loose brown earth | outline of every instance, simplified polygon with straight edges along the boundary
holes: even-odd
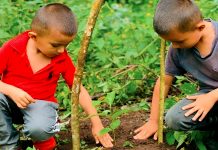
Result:
[[[175,146],[169,146],[165,144],[158,145],[157,142],[152,139],[149,139],[145,141],[137,141],[133,139],[133,131],[140,126],[145,122],[147,116],[145,112],[140,111],[138,112],[133,112],[126,115],[124,115],[119,119],[121,120],[121,124],[119,128],[114,132],[115,134],[115,138],[114,147],[110,150],[122,150],[126,149],[139,150],[176,150]],[[89,121],[82,121],[80,125],[80,130],[81,140],[85,141],[86,146],[82,149],[90,150],[93,148],[97,147],[91,133],[90,125],[91,126]],[[71,137],[70,128],[69,130],[60,132],[59,134],[58,143],[58,150],[71,150],[72,148]],[[132,145],[133,147],[128,146],[124,147],[123,145],[125,141],[129,141]],[[110,122],[106,119],[102,119],[104,125],[110,124],[108,123]],[[113,134],[112,132],[111,135]]]

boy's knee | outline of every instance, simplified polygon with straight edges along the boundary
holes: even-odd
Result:
[[[53,136],[54,136],[55,133],[54,128],[53,126],[44,125],[44,127],[42,124],[38,123],[36,124],[26,125],[24,128],[24,134],[29,137],[34,141],[44,141],[48,139]]]
[[[178,116],[177,116],[172,112],[170,112],[168,111],[165,117],[165,121],[167,125],[167,127],[169,127],[171,129],[176,130],[180,130],[181,126],[181,121]]]
[[[184,112],[181,108],[173,107],[167,112],[167,113],[165,117],[165,121],[168,127],[174,130],[175,130],[179,131],[184,130],[182,131],[191,129],[192,125],[192,122],[191,117],[187,117],[183,114],[185,114],[185,110]]]
[[[7,102],[5,95],[4,96],[1,92],[0,95],[0,108],[4,108],[2,107],[6,105],[6,100]]]

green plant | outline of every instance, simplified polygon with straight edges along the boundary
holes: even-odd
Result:
[[[115,109],[127,105],[136,105],[130,110],[143,110],[147,111],[149,107],[148,103],[143,99],[152,97],[152,90],[156,79],[159,75],[159,53],[160,41],[157,34],[154,31],[152,25],[154,11],[158,0],[107,0],[102,9],[93,34],[93,38],[90,45],[85,68],[83,84],[92,96],[99,94],[106,95],[109,93],[108,98],[115,96],[111,105],[104,101],[99,100],[95,102],[99,104],[99,111],[102,116],[111,118],[112,114],[117,113],[114,121],[119,119],[119,114],[123,114],[122,109]],[[48,3],[55,2],[52,0],[1,0],[0,11],[0,45],[19,33],[29,29],[29,25],[33,16],[38,8]],[[78,33],[75,39],[67,48],[74,62],[76,62],[80,43],[87,19],[93,0],[76,0],[72,1],[62,0],[57,1],[67,5],[75,12],[78,22]],[[68,119],[71,110],[71,103],[69,100],[69,90],[61,78],[57,91],[56,97],[59,101],[61,111],[60,116],[62,120]],[[193,86],[189,84],[185,86],[182,95],[180,87],[186,82],[193,81],[188,77],[177,77],[176,85],[173,87],[174,96],[169,96],[165,103],[165,111],[183,97],[186,92],[186,87]],[[218,0],[196,0],[203,13],[204,17],[218,20]],[[187,140],[192,139],[187,136]],[[188,135],[192,133],[183,133]],[[199,137],[198,133],[195,137]],[[172,132],[172,137],[175,136]],[[174,138],[176,144],[177,142]]]
[[[109,105],[109,110],[105,110],[100,113],[100,115],[105,115],[110,119],[111,123],[105,128],[100,131],[100,135],[107,133],[111,131],[113,131],[120,126],[121,122],[119,118],[119,116],[120,116],[125,113],[128,113],[129,110],[125,109],[122,109],[114,111],[112,109],[112,105],[114,101],[115,97],[115,93],[114,91],[109,93],[108,93],[104,101],[99,102],[101,103],[104,102]]]
[[[114,109],[113,106],[115,104],[114,102],[116,95],[115,91],[108,93],[104,99],[105,100],[97,100],[93,102],[94,106],[98,108],[98,112],[100,110],[100,106],[104,105],[104,110],[101,110],[99,114],[109,119],[110,120],[110,124],[100,131],[100,135],[110,132],[113,132],[114,134],[115,129],[116,129],[120,126],[121,122],[120,118],[122,114],[127,114],[133,111],[137,111],[142,110],[146,111],[150,108],[148,104],[149,103],[144,100],[143,100],[139,103],[135,105],[131,106],[122,107],[121,109]],[[106,107],[105,105],[106,103]],[[114,138],[115,140],[115,137]]]
[[[86,149],[88,146],[86,142],[82,140],[81,141],[80,143],[81,147],[80,145],[81,149]]]
[[[123,144],[123,147],[128,148],[133,148],[134,147],[132,143],[131,142],[127,140],[127,142],[126,140]]]
[[[37,150],[33,147],[34,148],[29,147],[25,150]]]

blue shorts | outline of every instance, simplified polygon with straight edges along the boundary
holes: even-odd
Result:
[[[31,138],[34,141],[43,141],[48,139],[53,136],[56,132],[60,131],[60,127],[58,121],[58,116],[57,112],[58,104],[53,102],[38,100],[34,103],[29,104],[27,108],[23,109],[19,109],[15,103],[8,97],[0,93],[0,149],[3,150],[9,149],[10,150],[17,149],[19,146],[19,133],[12,124],[23,124],[23,132],[26,136]]]
[[[194,117],[195,113],[191,114],[190,116],[186,117],[185,114],[188,110],[182,110],[182,107],[194,102],[193,100],[189,100],[185,98],[178,102],[171,108],[168,111],[165,117],[165,120],[168,127],[174,130],[180,131],[197,130],[205,131],[208,130],[218,130],[217,128],[218,124],[218,104],[216,103],[208,113],[205,118],[201,122],[197,120],[198,121],[193,121],[192,118]],[[210,92],[207,90],[202,90],[197,93],[194,95],[204,94]],[[207,101],[206,98],[205,100]]]

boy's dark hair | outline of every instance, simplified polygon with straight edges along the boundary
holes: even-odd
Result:
[[[194,2],[193,0],[160,0],[157,6],[155,13],[153,22],[154,30],[160,35],[165,35],[169,34],[172,29],[176,29],[180,31],[181,32],[191,31],[195,29],[196,24],[200,22],[203,18],[201,12],[198,7]]]
[[[41,35],[49,31],[50,28],[54,28],[64,34],[70,36],[75,35],[77,32],[77,26],[76,19],[73,13],[70,8],[69,9],[66,5],[58,3],[54,3],[44,6],[37,11],[36,14],[33,19],[31,25],[31,29]]]

